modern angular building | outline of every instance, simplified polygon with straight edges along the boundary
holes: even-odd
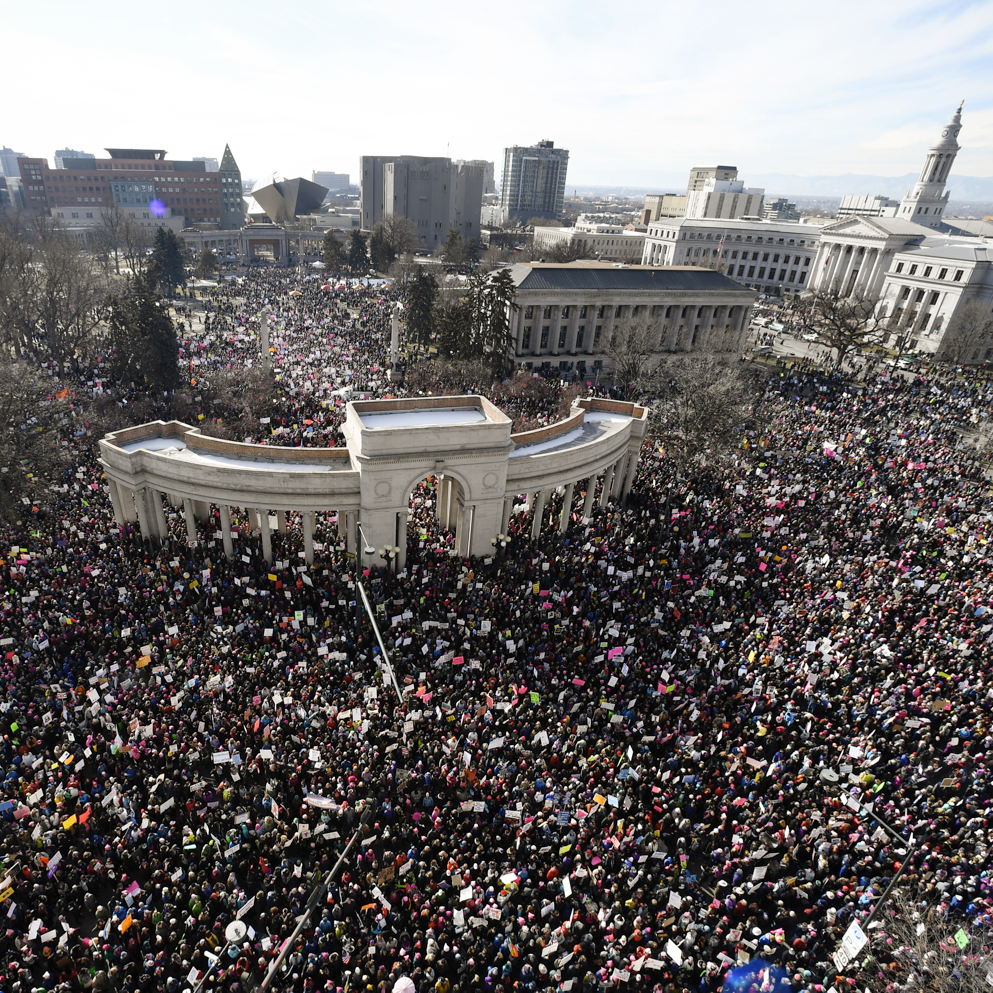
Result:
[[[252,196],[274,224],[290,222],[297,216],[315,211],[321,205],[327,192],[327,188],[311,181],[298,177],[288,181],[276,172],[257,182],[252,191]]]
[[[543,140],[534,146],[515,146],[505,149],[500,202],[506,216],[524,222],[532,217],[559,218],[563,216],[564,197],[569,154],[566,149],[555,149],[553,141]]]

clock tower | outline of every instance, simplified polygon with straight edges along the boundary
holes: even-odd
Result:
[[[954,160],[960,147],[957,140],[961,127],[962,103],[942,131],[940,139],[929,148],[925,164],[912,191],[908,191],[902,201],[897,216],[926,227],[937,228],[941,227],[949,195],[944,189]]]

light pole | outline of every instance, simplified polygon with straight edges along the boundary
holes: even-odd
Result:
[[[841,971],[854,961],[859,951],[869,943],[868,930],[872,922],[885,904],[887,899],[921,845],[911,833],[909,839],[904,837],[878,815],[870,805],[862,803],[850,794],[842,792],[839,800],[852,811],[873,819],[896,841],[907,846],[903,860],[869,914],[861,924],[854,919],[843,937],[841,946],[834,954],[833,958],[836,968]],[[832,769],[826,768],[819,773],[819,779],[824,786],[839,783],[840,775]],[[825,986],[829,977],[824,977]]]
[[[379,556],[384,559],[387,565],[387,570],[395,575],[396,561],[397,554],[399,550],[397,546],[385,545],[379,552]]]
[[[499,533],[491,540],[491,544],[497,552],[498,560],[502,561],[505,556],[507,545],[510,539],[506,534]]]

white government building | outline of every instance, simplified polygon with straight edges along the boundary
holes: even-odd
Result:
[[[720,270],[749,288],[774,297],[792,291],[835,289],[844,295],[861,295],[878,303],[877,318],[893,329],[889,343],[906,336],[909,350],[941,354],[958,309],[971,300],[993,311],[993,259],[986,239],[993,236],[993,223],[945,217],[949,196],[945,186],[959,148],[961,105],[928,151],[918,180],[898,204],[881,197],[845,197],[843,216],[823,226],[792,222],[766,222],[753,218],[726,220],[663,218],[650,224],[642,262],[649,266],[701,265]],[[993,359],[993,339],[977,343],[963,361],[981,362]]]

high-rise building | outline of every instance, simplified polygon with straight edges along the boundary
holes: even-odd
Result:
[[[221,227],[226,230],[232,230],[240,228],[244,225],[245,205],[243,194],[242,180],[240,170],[227,143],[218,170],[221,204]]]
[[[694,191],[703,190],[707,180],[728,181],[733,181],[737,179],[738,167],[717,165],[718,166],[696,167],[691,168],[687,188],[687,194]]]
[[[203,161],[208,172],[218,172],[219,168],[217,157],[201,156],[194,156],[192,161]]]
[[[397,215],[410,221],[420,248],[431,250],[443,246],[450,230],[458,230],[466,241],[479,237],[482,198],[483,170],[479,167],[453,164],[450,158],[407,156],[363,156],[360,163],[361,182],[361,228],[370,229],[386,215]]]
[[[509,217],[523,222],[533,217],[557,218],[562,216],[569,154],[568,150],[555,148],[553,141],[543,140],[534,146],[515,146],[505,149],[501,189],[501,206]]]
[[[649,215],[645,223],[650,223],[663,218],[672,218],[685,216],[687,200],[686,194],[646,194],[645,208]]]
[[[71,159],[86,159],[95,160],[96,156],[94,154],[76,150],[66,148],[55,151],[55,157],[56,169],[64,169],[64,160]]]
[[[708,177],[702,181],[702,186],[687,193],[685,216],[689,218],[702,218],[707,217],[731,219],[749,216],[757,217],[762,215],[764,203],[764,189],[745,188],[743,182],[738,180],[724,180]]]
[[[341,174],[329,171],[312,171],[312,181],[327,188],[329,195],[334,195],[339,192],[347,190],[350,184],[349,182],[350,178],[349,174]]]
[[[800,220],[800,215],[796,204],[788,201],[786,197],[781,197],[768,201],[764,204],[763,215],[764,219],[768,221],[781,221]]]
[[[925,227],[937,228],[942,226],[942,215],[948,203],[949,193],[944,189],[959,148],[957,138],[961,129],[962,103],[942,131],[939,140],[929,148],[925,163],[918,180],[913,189],[909,190],[901,202],[898,217],[912,221]]]
[[[101,208],[114,204],[127,208],[149,210],[152,201],[158,201],[175,216],[183,216],[188,223],[222,224],[220,181],[218,173],[208,173],[202,161],[167,160],[165,150],[111,148],[107,159],[63,159],[63,169],[50,169],[47,159],[21,157],[18,161],[27,209],[50,211],[56,207],[74,207],[93,205]]]
[[[25,154],[17,151],[5,146],[0,150],[0,175],[7,177],[13,177],[20,178],[20,172],[16,161]]]

